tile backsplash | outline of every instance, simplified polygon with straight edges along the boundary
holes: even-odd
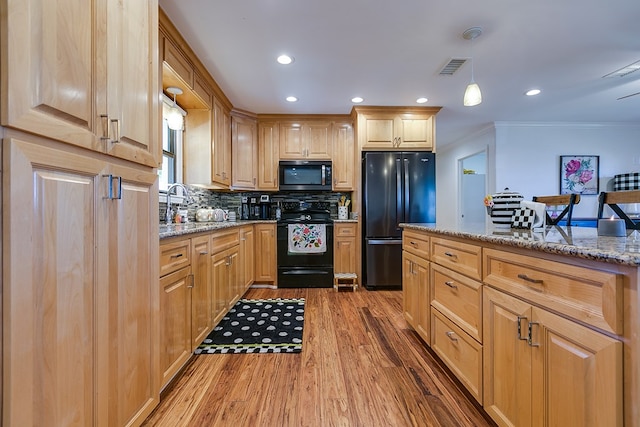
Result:
[[[204,208],[218,208],[232,210],[236,212],[238,218],[240,218],[241,201],[243,196],[259,198],[260,194],[269,194],[271,202],[274,207],[278,202],[291,201],[304,201],[308,202],[319,201],[329,202],[330,206],[330,211],[332,218],[337,218],[337,206],[340,196],[344,195],[349,196],[349,193],[329,192],[316,192],[312,193],[296,192],[271,192],[267,193],[255,192],[220,192],[187,185],[191,196],[194,202],[186,204],[180,204],[179,209],[188,209],[188,217],[189,221],[195,221],[195,214],[197,209]],[[164,222],[166,207],[166,196],[161,193],[159,207],[159,218],[160,222]],[[176,208],[174,203],[173,209]]]

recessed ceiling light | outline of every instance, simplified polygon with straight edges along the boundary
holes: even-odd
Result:
[[[361,103],[365,100],[361,97],[354,97],[351,99],[352,103]]]
[[[294,96],[288,96],[286,99],[286,101],[290,102],[294,102],[298,101],[298,98]]]
[[[287,65],[292,63],[294,60],[294,58],[284,54],[282,55],[281,55],[277,58],[277,62],[283,65]]]
[[[426,103],[428,100],[429,99],[425,97],[421,97],[417,99],[416,102],[420,104]]]
[[[540,94],[541,91],[538,89],[532,89],[525,92],[525,95],[530,96],[534,96]]]

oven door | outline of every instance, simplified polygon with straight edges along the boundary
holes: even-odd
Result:
[[[277,249],[278,287],[332,287],[333,283],[333,223],[324,223],[326,227],[326,251],[319,253],[290,253],[288,250],[289,236],[288,229],[288,223],[279,223],[277,226]]]

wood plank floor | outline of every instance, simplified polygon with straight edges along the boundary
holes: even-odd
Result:
[[[305,298],[305,320],[302,353],[294,354],[197,355],[163,397],[159,406],[144,423],[148,426],[256,426],[275,427],[292,426],[493,426],[482,411],[476,408],[435,360],[419,338],[408,326],[402,317],[402,293],[398,291],[379,291],[335,292],[331,289],[250,289],[244,298]]]

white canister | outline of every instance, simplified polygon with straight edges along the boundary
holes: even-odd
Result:
[[[348,219],[348,207],[346,206],[338,206],[338,219],[340,220],[344,220]]]

